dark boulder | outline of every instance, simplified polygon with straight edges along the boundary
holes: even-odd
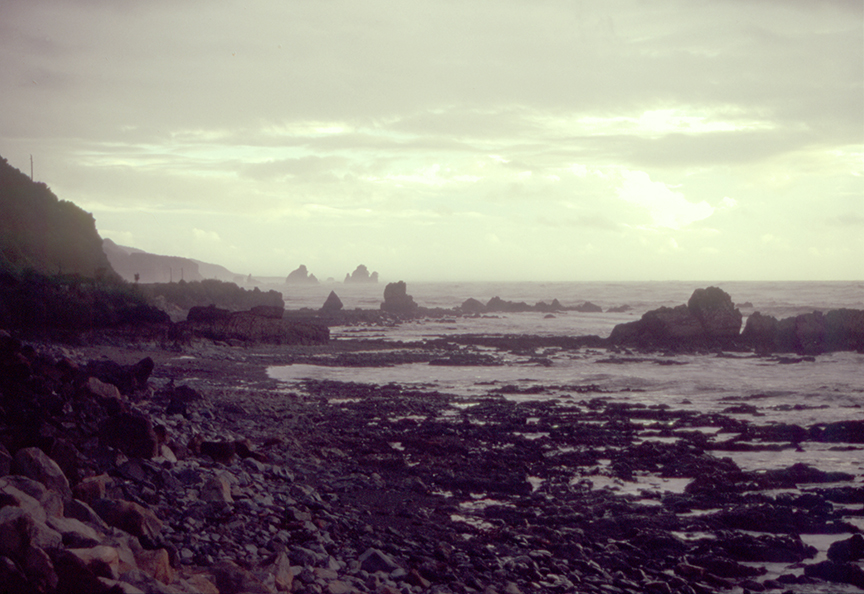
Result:
[[[339,311],[343,309],[343,304],[341,300],[335,292],[336,291],[331,291],[321,308],[322,312],[330,313]]]
[[[533,307],[524,302],[515,302],[504,300],[497,296],[495,296],[486,303],[486,311],[493,312],[506,312],[511,313],[533,311]]]
[[[413,301],[413,297],[407,294],[407,285],[403,280],[395,283],[388,283],[384,292],[384,301],[380,306],[382,311],[398,314],[411,314],[417,311],[418,305]]]
[[[827,554],[829,559],[837,563],[853,562],[864,558],[864,537],[860,533],[854,535],[848,539],[834,542],[830,545]]]

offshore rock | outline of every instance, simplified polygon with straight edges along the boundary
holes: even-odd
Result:
[[[729,294],[716,287],[709,287],[705,289],[696,289],[688,301],[688,308],[695,318],[699,320],[706,336],[710,339],[717,339],[728,342],[737,337],[741,329],[742,315],[740,311],[736,309]]]
[[[674,308],[662,307],[645,313],[640,320],[616,325],[610,335],[609,340],[614,344],[627,344],[642,347],[674,348],[678,346],[691,344],[703,336],[702,326],[686,305],[681,305]]]
[[[412,314],[418,309],[418,305],[413,301],[413,297],[407,294],[407,287],[405,281],[399,281],[395,283],[390,283],[385,287],[384,296],[384,301],[380,306],[382,311],[398,314]]]
[[[818,311],[787,318],[778,321],[773,317],[756,312],[749,316],[741,337],[741,342],[756,349],[759,353],[778,352],[796,352],[802,354],[813,355],[835,351],[853,351],[864,352],[864,310],[846,309],[830,310],[824,315]]]
[[[486,303],[486,311],[493,312],[508,312],[512,313],[517,312],[522,312],[533,311],[535,308],[524,302],[515,302],[504,300],[497,296],[495,296]]]
[[[735,308],[729,295],[717,287],[695,290],[687,305],[680,305],[674,308],[663,307],[647,312],[637,321],[616,325],[610,336],[609,341],[614,344],[630,345],[645,348],[657,348],[674,350],[683,349],[727,347],[732,346],[740,329],[742,317],[740,311]]]
[[[346,275],[344,282],[347,283],[378,283],[378,273],[374,272],[370,273],[365,265],[362,264],[357,266],[353,273]]]
[[[336,291],[331,291],[324,303],[320,311],[327,313],[331,313],[339,311],[343,309],[343,304],[341,300],[335,292]]]
[[[287,284],[318,284],[318,280],[314,274],[309,274],[305,265],[300,265],[297,269],[293,271],[287,276],[286,281]]]
[[[599,306],[590,302],[585,302],[578,306],[572,307],[573,311],[576,311],[582,313],[601,313],[603,309]]]
[[[778,324],[777,342],[779,351],[788,352],[792,351],[804,354],[818,354],[826,351],[827,330],[823,313],[815,310],[813,313],[800,315],[793,318],[782,319]]]

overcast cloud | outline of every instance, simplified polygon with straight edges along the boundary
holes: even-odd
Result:
[[[385,280],[863,279],[864,266],[864,5],[860,1],[760,0],[409,2],[286,1],[223,3],[198,1],[14,0],[0,6],[0,154],[24,172],[33,153],[37,180],[94,214],[100,233],[123,245],[214,262],[241,273],[285,275],[302,263],[320,278],[341,277],[362,262]]]

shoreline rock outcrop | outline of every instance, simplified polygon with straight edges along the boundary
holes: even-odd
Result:
[[[738,350],[753,349],[760,354],[792,352],[804,355],[813,355],[835,351],[851,351],[864,352],[864,310],[846,309],[832,310],[824,314],[819,311],[778,320],[757,311],[748,316],[742,332],[741,325],[743,316],[728,294],[716,287],[695,290],[687,304],[672,308],[664,307],[646,312],[640,320],[616,325],[608,339],[609,344],[647,349],[682,350],[708,350],[721,349]]]

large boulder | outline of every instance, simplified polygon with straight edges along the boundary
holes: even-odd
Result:
[[[721,341],[730,342],[738,336],[741,328],[742,314],[734,305],[728,293],[716,287],[709,287],[704,289],[696,289],[688,301],[687,306],[693,316],[700,322],[704,334],[710,339],[717,339]]]
[[[407,294],[407,285],[403,280],[395,283],[390,283],[385,287],[384,296],[384,302],[380,304],[381,310],[396,314],[412,314],[417,310],[418,306],[413,300],[412,296]]]

